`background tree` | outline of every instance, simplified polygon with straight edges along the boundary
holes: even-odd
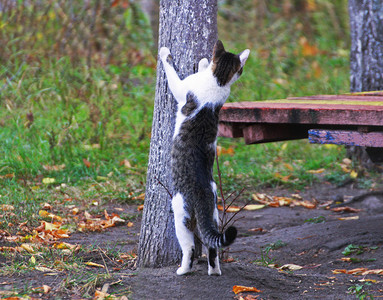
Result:
[[[180,249],[176,238],[171,207],[171,199],[165,187],[171,192],[172,188],[170,172],[170,156],[175,119],[176,106],[175,101],[168,88],[163,66],[158,62],[157,69],[157,82],[153,118],[151,141],[147,175],[147,181],[145,203],[141,228],[139,248],[139,266],[146,267],[156,267],[173,264],[180,260]],[[174,59],[175,65],[181,78],[184,78],[197,71],[199,60],[205,57],[210,58],[214,44],[217,39],[217,0],[188,0],[176,1],[160,0],[159,47],[165,46],[169,48]]]
[[[383,0],[349,0],[350,27],[351,39],[350,68],[350,88],[351,92],[371,91],[378,90],[383,90]],[[350,155],[359,159],[364,166],[370,167],[372,164],[367,155],[363,147],[350,147],[348,151]],[[377,150],[374,148],[367,149],[367,152],[374,154]],[[376,152],[375,156],[379,155]]]

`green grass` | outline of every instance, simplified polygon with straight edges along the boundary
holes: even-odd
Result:
[[[135,197],[144,192],[150,141],[156,74],[156,57],[148,21],[133,0],[127,8],[121,6],[102,6],[93,20],[93,10],[83,10],[80,3],[61,1],[58,6],[29,6],[24,9],[20,1],[13,14],[0,13],[0,43],[3,47],[0,57],[0,232],[13,235],[22,230],[17,226],[24,221],[29,229],[35,228],[45,219],[38,214],[44,203],[52,204],[52,213],[64,218],[68,216],[69,208],[74,206],[93,214],[101,213],[105,206],[116,203],[141,204]],[[266,1],[266,11],[254,6],[255,1],[248,0],[219,5],[219,35],[228,51],[238,52],[250,47],[251,53],[241,78],[233,87],[228,101],[252,101],[318,94],[334,94],[349,92],[349,42],[348,37],[347,0],[334,3],[321,0],[314,11],[285,11],[280,1]],[[218,145],[226,149],[232,149],[233,155],[223,154],[219,157],[224,192],[228,194],[246,188],[240,198],[248,199],[251,193],[272,187],[298,190],[319,182],[330,181],[338,185],[350,179],[350,175],[342,170],[340,164],[346,153],[342,146],[311,145],[306,141],[295,141],[245,146],[243,141],[219,138]],[[62,282],[62,290],[78,289],[83,286],[82,294],[90,296],[105,278],[103,274],[94,275],[84,269],[83,261],[75,257],[64,257],[58,250],[41,248],[38,255],[0,252],[8,262],[0,270],[0,275],[10,275],[30,272],[38,265],[43,264],[54,269],[56,261],[71,274]],[[366,189],[379,183],[373,173],[358,172],[358,178],[352,180]],[[73,11],[79,11],[80,25],[77,31],[62,30],[62,24],[71,19]],[[270,251],[278,248],[276,243],[262,250],[264,264],[271,263]],[[73,218],[67,218],[66,225],[73,232],[78,228]],[[59,47],[64,33],[70,34],[65,47]],[[328,22],[322,22],[330,11],[337,15]],[[95,21],[95,33],[87,30],[89,23]],[[315,55],[304,53],[308,46],[316,51]],[[135,221],[137,216],[128,214],[121,217]],[[324,168],[324,172],[317,174],[308,171]],[[26,287],[22,294],[31,294],[30,288]],[[88,254],[91,250],[82,249],[79,254]],[[108,255],[113,257],[119,253],[113,250]],[[30,260],[33,255],[37,258],[33,265]],[[96,200],[98,207],[92,205]],[[48,177],[51,183],[45,183]]]
[[[28,61],[12,58],[0,68],[1,103],[0,116],[0,203],[15,205],[17,213],[13,221],[29,219],[37,223],[36,212],[42,202],[54,201],[63,197],[58,190],[62,184],[78,190],[77,198],[83,201],[93,198],[112,200],[129,201],[129,194],[142,192],[146,176],[155,88],[155,68],[152,57],[148,53],[146,62],[133,65],[128,63],[88,66],[85,58],[74,64],[69,56]],[[323,37],[308,41],[320,51],[312,56],[305,55],[299,39],[304,33],[298,17],[291,22],[278,23],[278,29],[290,35],[292,26],[298,26],[293,39],[281,39],[277,46],[270,32],[263,32],[263,39],[270,38],[269,42],[261,45],[255,40],[249,43],[227,39],[227,49],[237,52],[249,46],[252,51],[241,79],[234,85],[229,101],[272,99],[315,94],[348,92],[348,52],[328,36],[327,44]],[[306,141],[297,141],[245,146],[242,140],[231,140],[220,138],[217,143],[224,148],[234,148],[234,156],[222,155],[220,159],[224,192],[230,192],[245,187],[248,192],[266,187],[281,186],[294,189],[301,189],[324,179],[307,171],[325,168],[324,178],[347,180],[350,176],[342,172],[338,164],[346,155],[343,147],[319,145],[311,145]],[[105,178],[115,183],[120,188],[89,189],[91,185],[105,182]],[[54,178],[54,183],[47,185],[42,184],[43,178]],[[121,164],[126,159],[132,167],[128,168]],[[5,220],[0,225],[4,228],[9,220]],[[122,188],[127,182],[127,189]],[[7,175],[13,178],[2,178]]]

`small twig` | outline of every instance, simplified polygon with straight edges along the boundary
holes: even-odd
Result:
[[[246,188],[242,188],[242,189],[238,194],[230,203],[225,210],[226,211],[238,198],[243,192],[245,189]],[[231,196],[234,192],[230,195]]]
[[[159,184],[163,187],[164,187],[168,194],[169,194],[170,198],[173,198],[173,195],[172,194],[166,186],[156,177],[157,180]]]
[[[100,255],[104,263],[108,276],[110,276],[110,273],[106,263],[104,259],[102,254],[101,254],[102,252],[105,256],[105,254],[100,247],[98,247],[99,249]]]
[[[242,206],[238,211],[234,213],[232,217],[224,224],[223,225],[222,229],[223,231],[225,227],[230,223],[232,219],[246,207],[251,201],[252,200],[248,200],[245,205]]]

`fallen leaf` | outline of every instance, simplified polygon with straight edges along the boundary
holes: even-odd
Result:
[[[290,177],[292,176],[290,175],[282,176],[284,175],[282,175],[278,172],[277,171],[274,175],[275,178],[279,179],[284,182],[288,182]]]
[[[134,225],[134,223],[129,221],[127,224],[127,227],[133,227]]]
[[[241,208],[237,206],[230,206],[226,208],[226,212],[230,213],[234,213],[240,211]],[[224,211],[224,207],[221,205],[217,205],[218,210],[223,211]]]
[[[226,155],[228,155],[233,156],[235,152],[234,149],[235,148],[229,147],[230,148],[225,148],[221,146],[217,146],[217,156]]]
[[[253,228],[248,230],[248,231],[257,232],[263,232],[264,231],[263,228],[259,227],[257,228]]]
[[[133,197],[132,196],[132,200],[144,200],[145,198],[145,193],[141,193],[140,195]]]
[[[243,292],[255,292],[259,293],[262,291],[254,287],[249,287],[236,285],[234,286],[233,287],[233,292],[236,294]]]
[[[358,174],[356,171],[352,170],[350,173],[350,177],[354,179],[357,178]]]
[[[350,220],[358,220],[359,218],[359,216],[353,216],[349,217],[341,217],[337,219],[340,220],[347,220],[345,221]]]
[[[47,294],[51,291],[51,287],[48,286],[48,285],[44,285],[41,287],[32,288],[33,291],[37,292],[41,292],[45,294]]]
[[[144,204],[142,204],[138,206],[137,209],[139,211],[143,210],[144,206]]]
[[[0,209],[3,211],[10,211],[14,210],[14,206],[7,204],[2,204],[1,206],[0,204]]]
[[[315,170],[307,170],[306,173],[313,174],[319,174],[324,172],[326,170],[323,168]]]
[[[50,184],[54,183],[55,182],[55,178],[43,178],[42,181],[42,183],[47,185]]]
[[[344,207],[336,207],[331,209],[331,211],[338,212],[349,212],[356,213],[361,211],[361,209],[357,209],[350,207],[346,206]]]
[[[42,207],[42,209],[47,210],[52,210],[52,206],[48,203],[44,203]]]
[[[60,164],[62,165],[52,165],[54,166],[48,165],[43,165],[43,168],[48,171],[59,171],[64,170],[66,166],[65,164]]]
[[[49,268],[40,266],[36,266],[35,269],[36,270],[37,270],[41,272],[54,272],[54,270]]]
[[[49,218],[53,220],[55,220],[61,222],[62,220],[62,218],[61,217],[48,212],[45,210],[39,210],[39,215],[44,218]]]
[[[30,253],[35,253],[35,251],[33,247],[31,245],[23,243],[23,244],[20,245],[20,247]]]
[[[282,266],[278,269],[281,270],[286,270],[293,271],[302,269],[304,267],[294,264],[286,264]]]
[[[291,171],[294,171],[294,169],[292,165],[288,163],[284,163],[284,166]]]
[[[267,205],[261,204],[249,204],[251,205],[247,205],[244,207],[244,211],[245,210],[251,211],[261,209],[265,207]]]
[[[299,43],[301,46],[301,52],[303,56],[307,57],[311,56],[315,56],[319,54],[320,52],[320,51],[315,45],[311,45],[308,41],[306,37],[302,37],[299,39]]]
[[[105,266],[103,266],[103,265],[92,262],[86,262],[85,264],[92,267],[105,268]]]
[[[89,168],[91,167],[91,164],[87,159],[83,158],[83,162],[86,167]]]
[[[125,159],[120,162],[120,166],[124,166],[126,168],[130,168],[132,167],[130,162],[126,159]]]

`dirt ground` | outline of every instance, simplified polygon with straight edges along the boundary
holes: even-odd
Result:
[[[126,295],[130,299],[242,299],[310,299],[360,299],[364,296],[371,295],[375,298],[383,297],[383,275],[360,275],[364,270],[356,274],[333,274],[334,269],[352,270],[358,268],[365,268],[369,270],[383,269],[383,199],[381,195],[370,195],[348,206],[362,209],[362,211],[341,213],[322,208],[310,209],[299,207],[269,207],[258,210],[241,212],[235,224],[239,232],[239,236],[228,252],[231,262],[221,263],[222,276],[207,276],[207,260],[202,257],[196,262],[192,274],[178,277],[175,273],[177,266],[155,269],[135,269],[133,264],[122,269],[113,269],[114,264],[96,253],[90,257],[95,263],[105,263],[110,267],[106,270],[96,272],[109,272],[109,279],[101,282],[99,288],[109,283],[108,293],[118,296]],[[136,251],[140,224],[136,221],[133,227],[122,226],[111,228],[101,233],[75,233],[66,241],[73,244],[93,245],[97,248],[114,248],[125,252]],[[81,299],[75,289],[61,288],[66,276],[65,271],[53,276],[41,276],[41,272],[35,271],[27,275],[10,277],[0,277],[0,290],[8,290],[27,285],[33,286],[46,284],[52,287],[52,291],[48,294],[39,297],[46,299]],[[355,196],[367,192],[350,186],[337,188],[328,184],[321,184],[300,193],[305,200],[315,198],[320,204],[347,196]],[[262,292],[245,292],[235,295],[232,289],[235,285],[254,287]],[[360,246],[363,253],[346,256],[342,253],[349,244]],[[279,196],[291,196],[290,192],[279,190],[269,190],[268,194]],[[293,264],[302,267],[298,270],[280,269],[284,264]],[[358,294],[350,294],[349,289],[364,286]],[[310,223],[317,217],[324,219],[323,223]],[[349,257],[356,258],[358,262],[341,260]],[[136,210],[132,206],[131,213],[136,215]],[[359,219],[346,219],[357,215]],[[254,232],[255,228],[263,228]]]

